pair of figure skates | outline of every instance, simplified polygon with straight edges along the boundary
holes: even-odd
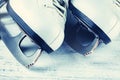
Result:
[[[9,13],[5,15],[7,16],[11,16],[14,22],[17,23],[17,27],[19,28],[16,35],[11,35],[10,31],[11,27],[5,26],[4,22],[0,21],[0,36],[1,38],[4,42],[13,55],[19,62],[25,66],[29,67],[33,65],[37,60],[43,51],[45,51],[48,53],[50,53],[56,50],[60,47],[64,40],[65,40],[68,45],[75,50],[80,53],[84,55],[86,55],[92,52],[98,45],[100,41],[105,42],[103,43],[108,44],[112,39],[114,37],[118,35],[120,25],[119,18],[120,18],[118,14],[120,10],[119,11],[120,1],[118,0],[108,0],[104,1],[104,0],[100,1],[96,0],[88,0],[90,1],[82,0],[31,0],[8,0],[10,1],[5,0],[1,0],[0,8],[1,7],[2,7],[4,3],[8,3],[6,7],[8,12]],[[1,19],[6,17],[0,16]]]

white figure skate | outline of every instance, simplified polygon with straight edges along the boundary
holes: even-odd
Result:
[[[9,35],[10,32],[5,28],[7,27],[2,27],[5,25],[2,25],[1,30],[2,34],[1,38],[5,43],[16,59],[22,64],[28,67],[33,65],[37,60],[43,50],[49,53],[50,53],[53,51],[54,51],[60,47],[64,39],[64,27],[66,20],[66,11],[67,5],[66,1],[60,0],[27,0],[9,0],[9,2],[7,4],[7,10],[9,14],[13,19],[19,26],[19,28],[23,31],[17,35],[17,36],[12,37],[11,35]],[[28,54],[32,52],[35,52],[30,56],[25,56]],[[6,34],[7,35],[2,35],[4,34]],[[29,51],[28,49],[29,46]],[[27,45],[27,49],[26,47]],[[31,51],[32,50],[34,51]]]
[[[70,5],[71,4],[70,8],[75,16],[77,17],[83,22],[96,33],[105,44],[109,43],[110,41],[118,35],[120,27],[120,20],[116,14],[120,13],[120,8],[118,6],[120,5],[120,1],[118,0],[101,0],[103,1],[99,0],[101,1],[95,0],[88,0],[90,1],[82,0],[71,0],[71,1]],[[116,9],[115,7],[116,5]],[[114,7],[114,11],[113,9]]]

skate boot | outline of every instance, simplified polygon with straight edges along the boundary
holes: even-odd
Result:
[[[17,36],[11,37],[12,36],[8,35],[7,34],[11,33],[4,28],[6,27],[2,27],[4,31],[5,32],[1,31],[8,36],[3,36],[3,38],[2,38],[5,43],[16,59],[22,64],[28,67],[32,66],[35,63],[42,52],[43,51],[47,51],[45,52],[50,53],[54,51],[60,47],[63,42],[64,38],[64,27],[66,20],[66,10],[67,6],[66,1],[60,0],[33,0],[29,1],[23,0],[10,0],[7,5],[7,10],[9,14],[17,24],[21,30],[21,31]],[[9,40],[11,42],[8,42],[8,38]],[[29,55],[27,55],[31,53],[33,54]],[[32,53],[33,52],[35,53]]]
[[[97,33],[95,33],[89,28],[88,28],[86,24],[85,24],[76,17],[70,12],[72,11],[68,9],[67,14],[68,12],[67,17],[67,18],[65,30],[65,40],[68,45],[76,51],[83,55],[87,55],[93,52],[93,51],[97,46],[99,43],[99,37],[95,34]]]
[[[90,1],[82,0],[71,0],[69,6],[70,10],[71,10],[73,15],[79,20],[82,25],[80,25],[88,28],[97,35],[98,35],[100,41],[101,41],[106,44],[107,44],[118,35],[120,28],[120,22],[118,18],[115,13],[110,6],[111,4],[113,7],[115,0],[107,0],[103,1],[105,0],[100,1],[96,0],[88,0]],[[76,48],[77,44],[75,45],[71,44],[72,48],[73,48],[79,52],[78,48],[79,48],[81,47]],[[86,34],[86,37],[88,35],[89,37],[87,38],[90,38],[90,34]],[[116,3],[119,4],[119,0],[116,0]],[[76,33],[79,32],[78,28],[77,30],[76,28]],[[92,40],[90,40],[90,42],[93,41],[94,43],[94,39]],[[96,45],[94,44],[90,43],[93,45]],[[84,38],[85,36],[81,37]],[[89,43],[88,47],[90,45]],[[98,42],[97,40],[96,42]],[[84,43],[83,41],[82,43]],[[82,33],[81,34],[82,36]],[[77,37],[77,34],[76,35]],[[89,39],[88,40],[89,42]]]
[[[116,9],[117,10],[112,10],[114,9],[110,7],[116,6],[115,1],[118,5],[119,1],[120,0],[104,0],[106,1],[102,0],[103,1],[91,0],[86,2],[85,0],[71,0],[70,4],[71,4],[70,8],[75,16],[78,18],[83,22],[88,25],[88,27],[94,31],[105,44],[109,43],[112,39],[116,37],[116,35],[118,35],[119,30],[120,20],[116,14],[118,12],[120,11]]]

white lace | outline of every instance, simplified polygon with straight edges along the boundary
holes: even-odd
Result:
[[[120,0],[116,0],[114,1],[113,1],[119,8],[120,6]]]
[[[48,4],[46,6],[47,8],[51,8],[56,10],[58,12],[61,17],[66,18],[65,16],[66,12],[66,9],[67,5],[65,3],[65,6],[61,6],[59,2],[57,1],[59,0],[52,0],[53,4],[53,6],[52,6]],[[63,12],[63,13],[59,10],[60,8]],[[58,8],[59,8],[59,9],[58,10]]]

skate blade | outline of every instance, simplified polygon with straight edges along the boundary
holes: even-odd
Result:
[[[22,33],[18,26],[12,19],[8,14],[8,16],[1,19],[0,24],[0,34],[1,38],[5,44],[12,54],[20,63],[28,68],[29,68],[34,65],[37,60],[38,60],[40,55],[41,55],[42,51],[42,49],[32,41],[31,40],[23,31]]]

